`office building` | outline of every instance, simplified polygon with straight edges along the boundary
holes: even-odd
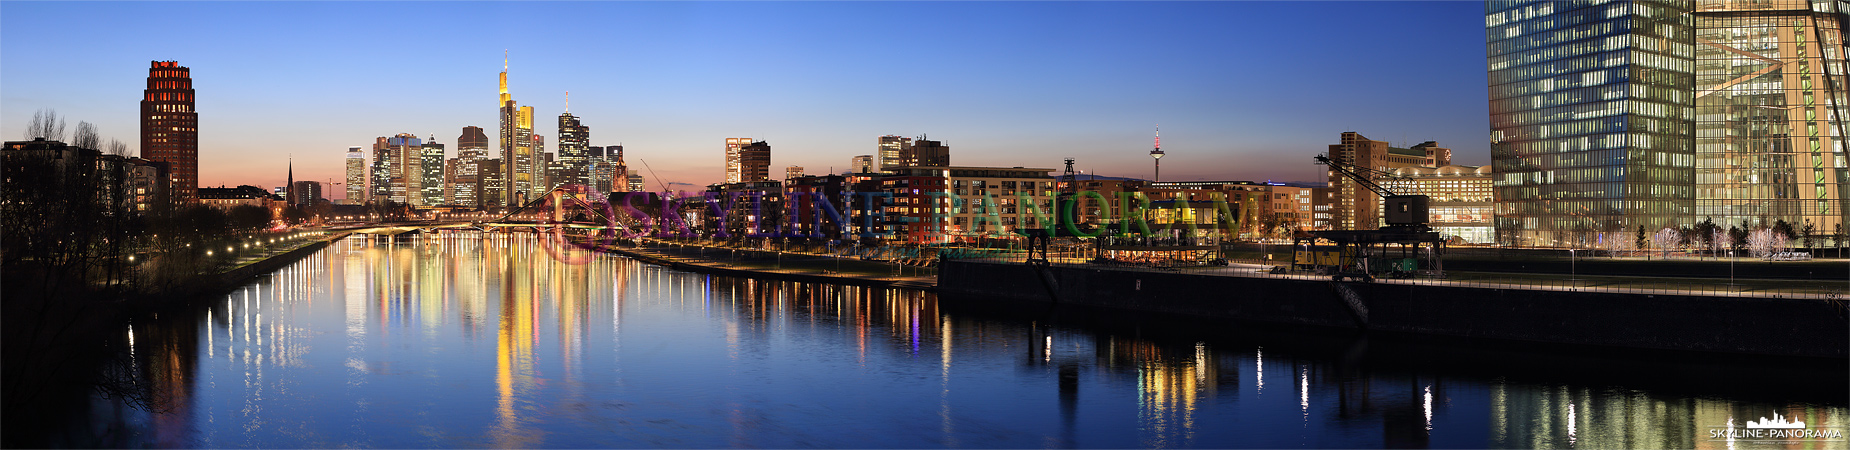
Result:
[[[873,155],[858,155],[851,158],[848,173],[860,174],[861,173],[878,173],[876,167]]]
[[[908,146],[902,149],[898,166],[908,167],[923,166],[945,167],[950,166],[949,147],[940,141],[930,140],[922,136],[915,140]]]
[[[589,128],[581,124],[580,119],[569,112],[569,97],[566,111],[558,117],[558,153],[556,158],[562,167],[559,180],[555,180],[554,184],[589,184],[588,173],[590,155],[588,146],[589,136]]]
[[[911,147],[911,138],[891,135],[877,137],[876,160],[876,167],[883,170],[890,167],[903,167],[903,156]]]
[[[366,158],[365,153],[360,146],[350,146],[346,155],[345,178],[345,194],[346,202],[350,204],[364,204],[367,196]]]
[[[796,166],[787,166],[784,179],[787,180],[805,176],[805,168],[801,166]]]
[[[419,180],[417,189],[418,199],[413,204],[423,206],[437,206],[445,204],[444,196],[446,151],[444,145],[434,142],[434,135],[421,146],[419,163],[417,172]]]
[[[422,140],[409,133],[401,133],[391,137],[378,137],[374,145],[374,195],[396,203],[409,205],[421,204],[421,196],[417,195],[421,183],[422,147]]]
[[[1846,203],[1845,147],[1846,85],[1844,39],[1846,1],[1767,0],[1759,1],[1696,0],[1595,3],[1490,3],[1486,13],[1497,240],[1507,246],[1586,246],[1599,233],[1684,226],[1707,219],[1727,224],[1781,220],[1827,233],[1844,222]]]
[[[507,172],[503,169],[502,160],[498,158],[481,160],[478,165],[479,182],[476,195],[479,200],[482,209],[499,211],[504,209],[508,203],[503,196],[507,193],[505,177]]]
[[[500,74],[499,112],[500,116],[499,142],[503,190],[500,196],[504,206],[523,204],[534,187],[538,164],[533,148],[533,112],[531,106],[519,106],[509,93],[507,80],[508,68],[504,60],[504,69]]]
[[[1327,154],[1332,161],[1365,169],[1357,171],[1381,175],[1402,167],[1421,167],[1430,162],[1449,165],[1451,151],[1430,141],[1407,148],[1390,147],[1387,142],[1373,140],[1354,132],[1343,132],[1339,144],[1329,145]],[[1366,187],[1332,168],[1325,168],[1330,188],[1335,192],[1334,203],[1329,213],[1332,228],[1338,230],[1374,230],[1383,225],[1381,211],[1382,198]],[[1379,185],[1382,179],[1371,179]]]
[[[754,141],[750,138],[726,138],[726,168],[725,179],[730,183],[769,181],[770,165],[770,146],[765,141]]]
[[[300,207],[304,208],[311,207],[323,198],[322,187],[322,183],[317,181],[293,181],[288,192],[287,203],[292,206]]]
[[[143,98],[140,103],[140,120],[141,154],[144,158],[167,165],[171,179],[169,193],[171,201],[181,205],[198,201],[198,148],[197,113],[194,108],[195,98],[188,67],[178,66],[177,61],[152,61]]]
[[[463,127],[462,132],[458,139],[458,154],[452,167],[448,172],[449,184],[449,203],[472,208],[480,208],[485,206],[480,195],[482,178],[481,165],[488,155],[488,141],[482,128],[471,126]]]
[[[1393,170],[1393,175],[1382,182],[1382,186],[1400,195],[1424,195],[1429,197],[1429,225],[1445,239],[1456,244],[1488,244],[1496,242],[1493,221],[1492,166],[1479,167],[1448,165],[1436,167],[1405,167]]]
[[[639,174],[630,174],[627,179],[627,192],[642,192],[646,191],[643,176]]]
[[[752,143],[752,138],[725,138],[725,177],[726,183],[736,183],[740,182],[744,179],[743,173],[741,149],[746,146]]]

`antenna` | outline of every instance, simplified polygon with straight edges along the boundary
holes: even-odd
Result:
[[[509,66],[508,61],[508,50],[504,48],[504,72],[507,71]]]
[[[564,112],[569,113],[569,90],[565,92],[565,103]]]

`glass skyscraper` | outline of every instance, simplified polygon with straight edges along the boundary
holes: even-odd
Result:
[[[1699,0],[1696,5],[1696,178],[1697,200],[1694,220],[1713,219],[1719,226],[1737,226],[1744,221],[1758,227],[1783,219],[1799,231],[1809,223],[1815,233],[1829,234],[1843,225],[1850,178],[1846,178],[1845,144],[1846,87],[1844,26],[1849,3],[1834,1],[1779,0],[1743,1]]]
[[[1486,18],[1492,143],[1499,243],[1522,246],[1593,246],[1606,234],[1689,225],[1709,217],[1722,224],[1785,220],[1799,227],[1808,220],[1823,234],[1842,221],[1845,181],[1842,169],[1843,45],[1844,2],[1833,0],[1757,0],[1513,1],[1488,1]]]

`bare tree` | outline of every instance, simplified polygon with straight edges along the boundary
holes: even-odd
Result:
[[[1765,258],[1778,251],[1783,251],[1788,241],[1787,237],[1778,231],[1770,228],[1761,228],[1750,233],[1746,244],[1752,255],[1759,258]]]
[[[29,140],[39,138],[54,141],[62,141],[65,133],[65,124],[60,116],[52,109],[40,109],[34,113],[33,117],[28,124],[25,138]]]
[[[112,138],[103,150],[108,154],[126,157],[131,156],[127,144],[116,139]]]
[[[69,144],[76,147],[87,149],[99,149],[100,142],[100,138],[94,125],[86,121],[80,121],[75,131]]]
[[[1670,249],[1679,245],[1683,234],[1675,228],[1665,227],[1652,236],[1652,241],[1655,247],[1664,253],[1666,258]]]

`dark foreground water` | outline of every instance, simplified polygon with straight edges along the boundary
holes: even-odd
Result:
[[[925,292],[731,278],[673,271],[612,256],[559,251],[529,236],[446,235],[387,245],[353,237],[224,297],[196,316],[149,319],[130,332],[137,368],[166,412],[98,408],[99,421],[122,421],[126,445],[185,447],[575,447],[1084,447],[1847,448],[1843,438],[1782,443],[1744,433],[1747,421],[1778,415],[1825,434],[1847,425],[1843,362],[1817,364],[1708,355],[1587,354],[1575,349],[1509,349],[1506,345],[1404,340],[1032,307],[1001,308],[979,299],[939,299]]]

